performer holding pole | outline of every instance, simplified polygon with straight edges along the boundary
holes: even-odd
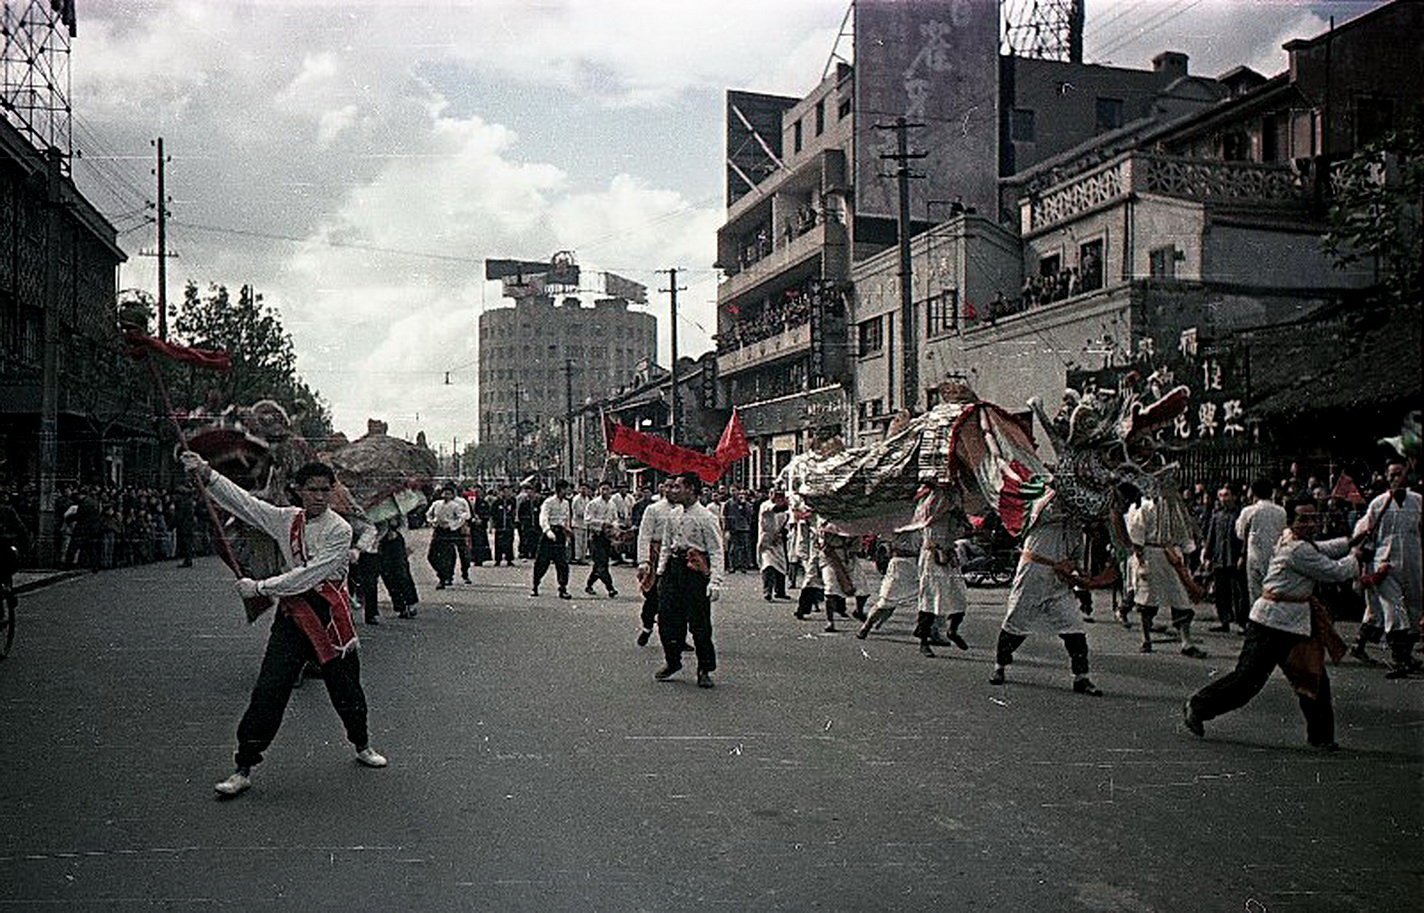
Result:
[[[369,746],[366,699],[361,685],[357,643],[345,584],[352,527],[328,507],[336,474],[323,463],[305,463],[292,477],[302,507],[279,507],[263,502],[216,472],[197,454],[186,450],[181,455],[182,465],[206,485],[214,500],[237,517],[274,538],[288,570],[260,581],[245,577],[236,580],[237,591],[244,599],[262,596],[276,597],[278,604],[256,684],[238,730],[234,773],[213,787],[221,797],[233,797],[251,787],[251,773],[277,734],[289,697],[304,663],[317,661],[334,708],[340,716],[359,763],[369,767],[386,767],[387,759]]]

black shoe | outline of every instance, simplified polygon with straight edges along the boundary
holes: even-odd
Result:
[[[772,595],[764,593],[763,597],[765,602],[772,602]]]
[[[829,623],[825,629],[824,629],[826,633],[838,633],[838,629],[835,627],[834,623]]]
[[[1084,679],[1076,679],[1073,684],[1073,691],[1076,693],[1097,697],[1103,696],[1103,692],[1092,683],[1090,679],[1082,678]]]
[[[933,657],[936,655],[931,648],[929,642],[925,640],[921,640],[919,648],[919,652],[923,655],[929,657]]]
[[[561,589],[558,593],[558,598],[564,600],[569,600],[572,598],[566,589]]]
[[[1363,643],[1356,643],[1356,645],[1349,650],[1349,655],[1364,664],[1370,666],[1377,666],[1381,665],[1380,661],[1375,659],[1369,655]]]
[[[418,613],[418,607],[411,605],[407,610],[408,614],[407,617],[412,618],[417,617]]]
[[[191,560],[185,560],[178,565],[179,568],[190,568],[194,565]]]
[[[1314,742],[1308,743],[1314,748],[1322,752],[1331,753],[1338,751],[1340,747],[1337,742],[1332,741],[1327,742]]]
[[[794,612],[794,617],[799,620],[803,620],[809,617],[809,613]]]
[[[929,637],[925,639],[928,644],[935,646],[950,646],[954,645],[952,642],[937,634],[932,633]]]
[[[863,640],[867,638],[870,630],[867,623],[867,625],[862,625],[855,633],[856,638]]]
[[[962,636],[957,633],[951,633],[947,635],[947,640],[954,646],[962,651],[967,651],[968,645]]]
[[[1384,678],[1391,680],[1407,679],[1411,673],[1409,666],[1400,666],[1391,666]]]
[[[639,632],[636,639],[637,646],[641,647],[645,646],[649,643],[652,632],[650,629],[644,629]]]
[[[669,679],[674,675],[681,670],[682,666],[680,664],[676,665],[666,665],[654,674],[654,678],[659,681],[665,681]]]
[[[463,576],[461,581],[465,584],[473,584],[469,576]]]
[[[1183,723],[1186,729],[1197,737],[1204,737],[1204,726],[1203,722],[1197,715],[1192,705],[1190,699],[1183,704]]]
[[[378,625],[381,623],[378,616],[368,616],[365,620],[366,625]]]
[[[699,670],[696,674],[696,683],[699,688],[710,689],[716,687],[709,672]]]
[[[585,587],[585,593],[590,596],[596,595],[595,594],[594,590],[591,584]]]
[[[867,615],[863,609],[858,608],[851,612],[851,617],[862,622],[866,621]]]
[[[1005,673],[1003,669],[999,668],[995,668],[991,675],[989,682],[992,685],[1001,685],[1005,684]]]
[[[618,591],[615,589],[610,589],[608,592],[608,598],[616,598],[618,595]]]
[[[539,592],[537,588],[533,588],[528,596],[531,598],[538,598]]]

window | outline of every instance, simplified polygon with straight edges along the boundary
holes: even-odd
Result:
[[[1150,278],[1161,278],[1170,279],[1175,277],[1175,264],[1178,258],[1176,247],[1163,247],[1154,249],[1149,252]]]
[[[1060,270],[1061,262],[1059,255],[1056,254],[1040,258],[1039,269],[1039,275],[1048,277],[1057,275]]]
[[[1123,100],[1118,98],[1098,97],[1096,101],[1096,132],[1100,133],[1116,129],[1123,125]]]
[[[815,106],[815,135],[820,136],[824,132],[825,124],[825,99],[820,99]]]
[[[1362,95],[1354,98],[1355,116],[1355,147],[1363,146],[1381,138],[1394,127],[1394,100],[1390,98]]]
[[[799,153],[802,149],[803,145],[802,130],[802,122],[799,120],[793,124],[793,152]]]
[[[858,324],[859,338],[858,355],[864,357],[881,352],[884,344],[883,327],[882,317],[878,316]]]
[[[1034,111],[1030,109],[1012,109],[1010,119],[1011,139],[1016,142],[1034,142],[1035,138]]]
[[[850,115],[852,104],[852,98],[848,96],[840,100],[837,110],[837,114],[838,120],[843,119]]]
[[[947,289],[927,301],[927,334],[931,337],[942,335],[958,328],[957,289]]]
[[[1078,270],[1081,292],[1090,292],[1102,287],[1103,281],[1103,242],[1100,238],[1080,245]]]

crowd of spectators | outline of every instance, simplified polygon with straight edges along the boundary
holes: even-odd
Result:
[[[55,501],[56,527],[61,567],[94,571],[179,558],[189,562],[194,553],[207,553],[206,525],[197,522],[195,493],[187,489],[166,490],[154,487],[85,485],[60,485]],[[4,499],[15,509],[26,529],[29,553],[21,556],[22,564],[34,564],[38,537],[39,492],[37,483],[27,483],[0,488]]]
[[[753,343],[779,335],[809,322],[811,316],[812,304],[810,294],[800,293],[787,298],[779,307],[765,306],[752,315],[740,316],[727,332],[718,335],[719,351],[732,351]]]
[[[1031,275],[1025,278],[1016,298],[1006,298],[1001,292],[988,304],[983,314],[967,315],[969,320],[982,319],[991,324],[999,320],[1039,306],[1065,300],[1072,297],[1094,291],[1102,287],[1102,263],[1094,254],[1084,254],[1079,267],[1070,267],[1044,274]]]

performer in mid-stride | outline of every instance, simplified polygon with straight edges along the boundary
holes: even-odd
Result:
[[[310,660],[318,663],[331,700],[356,751],[356,761],[368,767],[386,767],[387,759],[369,746],[366,699],[361,685],[357,643],[345,581],[350,558],[351,526],[329,507],[336,474],[327,464],[312,462],[299,467],[292,480],[302,507],[280,507],[263,502],[215,471],[197,454],[186,450],[180,457],[185,468],[199,477],[219,506],[275,539],[287,570],[261,580],[242,578],[236,581],[237,592],[245,599],[267,595],[278,600],[261,667],[246,711],[238,726],[234,773],[213,787],[221,797],[233,797],[251,787],[251,773],[277,734],[288,701],[303,665]]]

